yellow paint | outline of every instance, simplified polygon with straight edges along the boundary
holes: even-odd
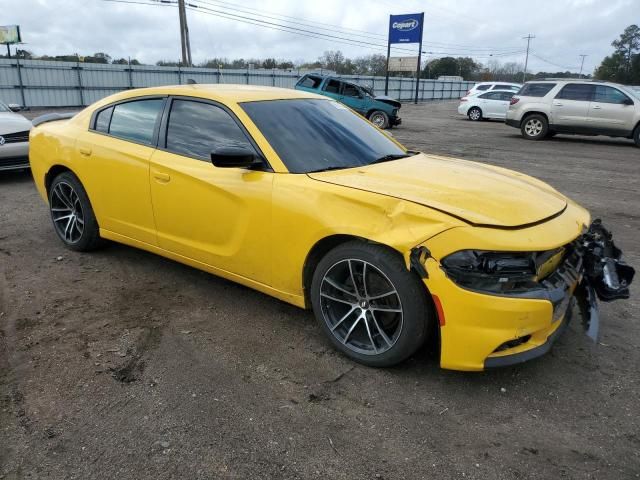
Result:
[[[438,260],[460,249],[536,251],[560,247],[575,239],[589,220],[589,213],[541,181],[502,168],[426,154],[395,162],[309,175],[288,173],[284,164],[240,106],[240,102],[297,98],[327,98],[300,91],[259,87],[193,85],[132,90],[103,99],[67,121],[46,123],[31,130],[30,162],[36,186],[46,201],[45,175],[55,166],[64,166],[76,174],[87,190],[103,237],[149,251],[238,282],[298,306],[306,306],[302,272],[309,252],[318,242],[332,235],[347,235],[383,244],[401,253],[408,265],[411,248],[424,244],[433,255],[425,263],[430,277],[424,280],[427,290],[440,298],[447,322],[441,329],[441,366],[454,369],[481,370],[485,359],[501,343],[530,333],[533,340],[499,356],[540,345],[559,325],[551,323],[551,304],[546,301],[497,297],[470,292],[455,285],[442,272]],[[88,131],[92,111],[117,100],[146,95],[175,95],[205,98],[225,104],[238,117],[273,167],[273,172],[216,168],[211,164]]]

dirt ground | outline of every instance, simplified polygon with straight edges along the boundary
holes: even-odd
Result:
[[[575,322],[547,356],[521,366],[474,375],[440,370],[434,352],[426,348],[400,367],[376,370],[360,366],[337,354],[323,337],[311,314],[248,289],[182,265],[127,247],[114,245],[93,254],[66,251],[55,237],[44,202],[38,197],[29,173],[0,174],[0,478],[103,479],[325,479],[624,479],[640,477],[640,280],[632,287],[632,300],[601,305],[601,343],[592,345]],[[559,136],[544,142],[525,142],[516,130],[498,122],[473,123],[455,114],[456,102],[403,107],[403,125],[392,132],[410,148],[471,159],[516,169],[544,179],[606,220],[630,263],[640,267],[640,151],[627,140]]]

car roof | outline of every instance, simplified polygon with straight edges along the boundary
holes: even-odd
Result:
[[[237,103],[255,101],[290,99],[317,98],[326,99],[326,97],[308,92],[298,90],[283,88],[263,86],[227,84],[190,84],[188,85],[179,85],[143,88],[128,90],[106,98],[109,103],[135,97],[155,95],[168,95],[191,96],[218,101],[222,103]]]
[[[480,82],[474,85],[474,87],[481,85],[489,85],[498,84],[509,85],[520,86],[521,84],[516,83],[512,82],[502,81],[487,81],[485,82]]]

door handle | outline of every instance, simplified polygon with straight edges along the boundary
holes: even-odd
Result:
[[[160,183],[167,183],[169,182],[171,178],[169,174],[164,173],[160,172],[154,172],[153,175],[156,180]]]
[[[599,109],[603,108],[599,105],[593,105],[593,107],[591,108],[595,109]]]
[[[89,147],[79,147],[79,151],[81,155],[86,156],[90,156],[92,152],[92,149]]]
[[[563,104],[559,102],[554,102],[553,105],[556,106],[563,106]]]

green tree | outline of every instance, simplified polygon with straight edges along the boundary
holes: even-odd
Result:
[[[614,53],[603,60],[601,64],[596,70],[595,77],[599,79],[614,81],[621,83],[636,84],[640,83],[640,28],[636,25],[630,25],[624,31],[617,40],[613,41],[612,45],[615,49]]]

